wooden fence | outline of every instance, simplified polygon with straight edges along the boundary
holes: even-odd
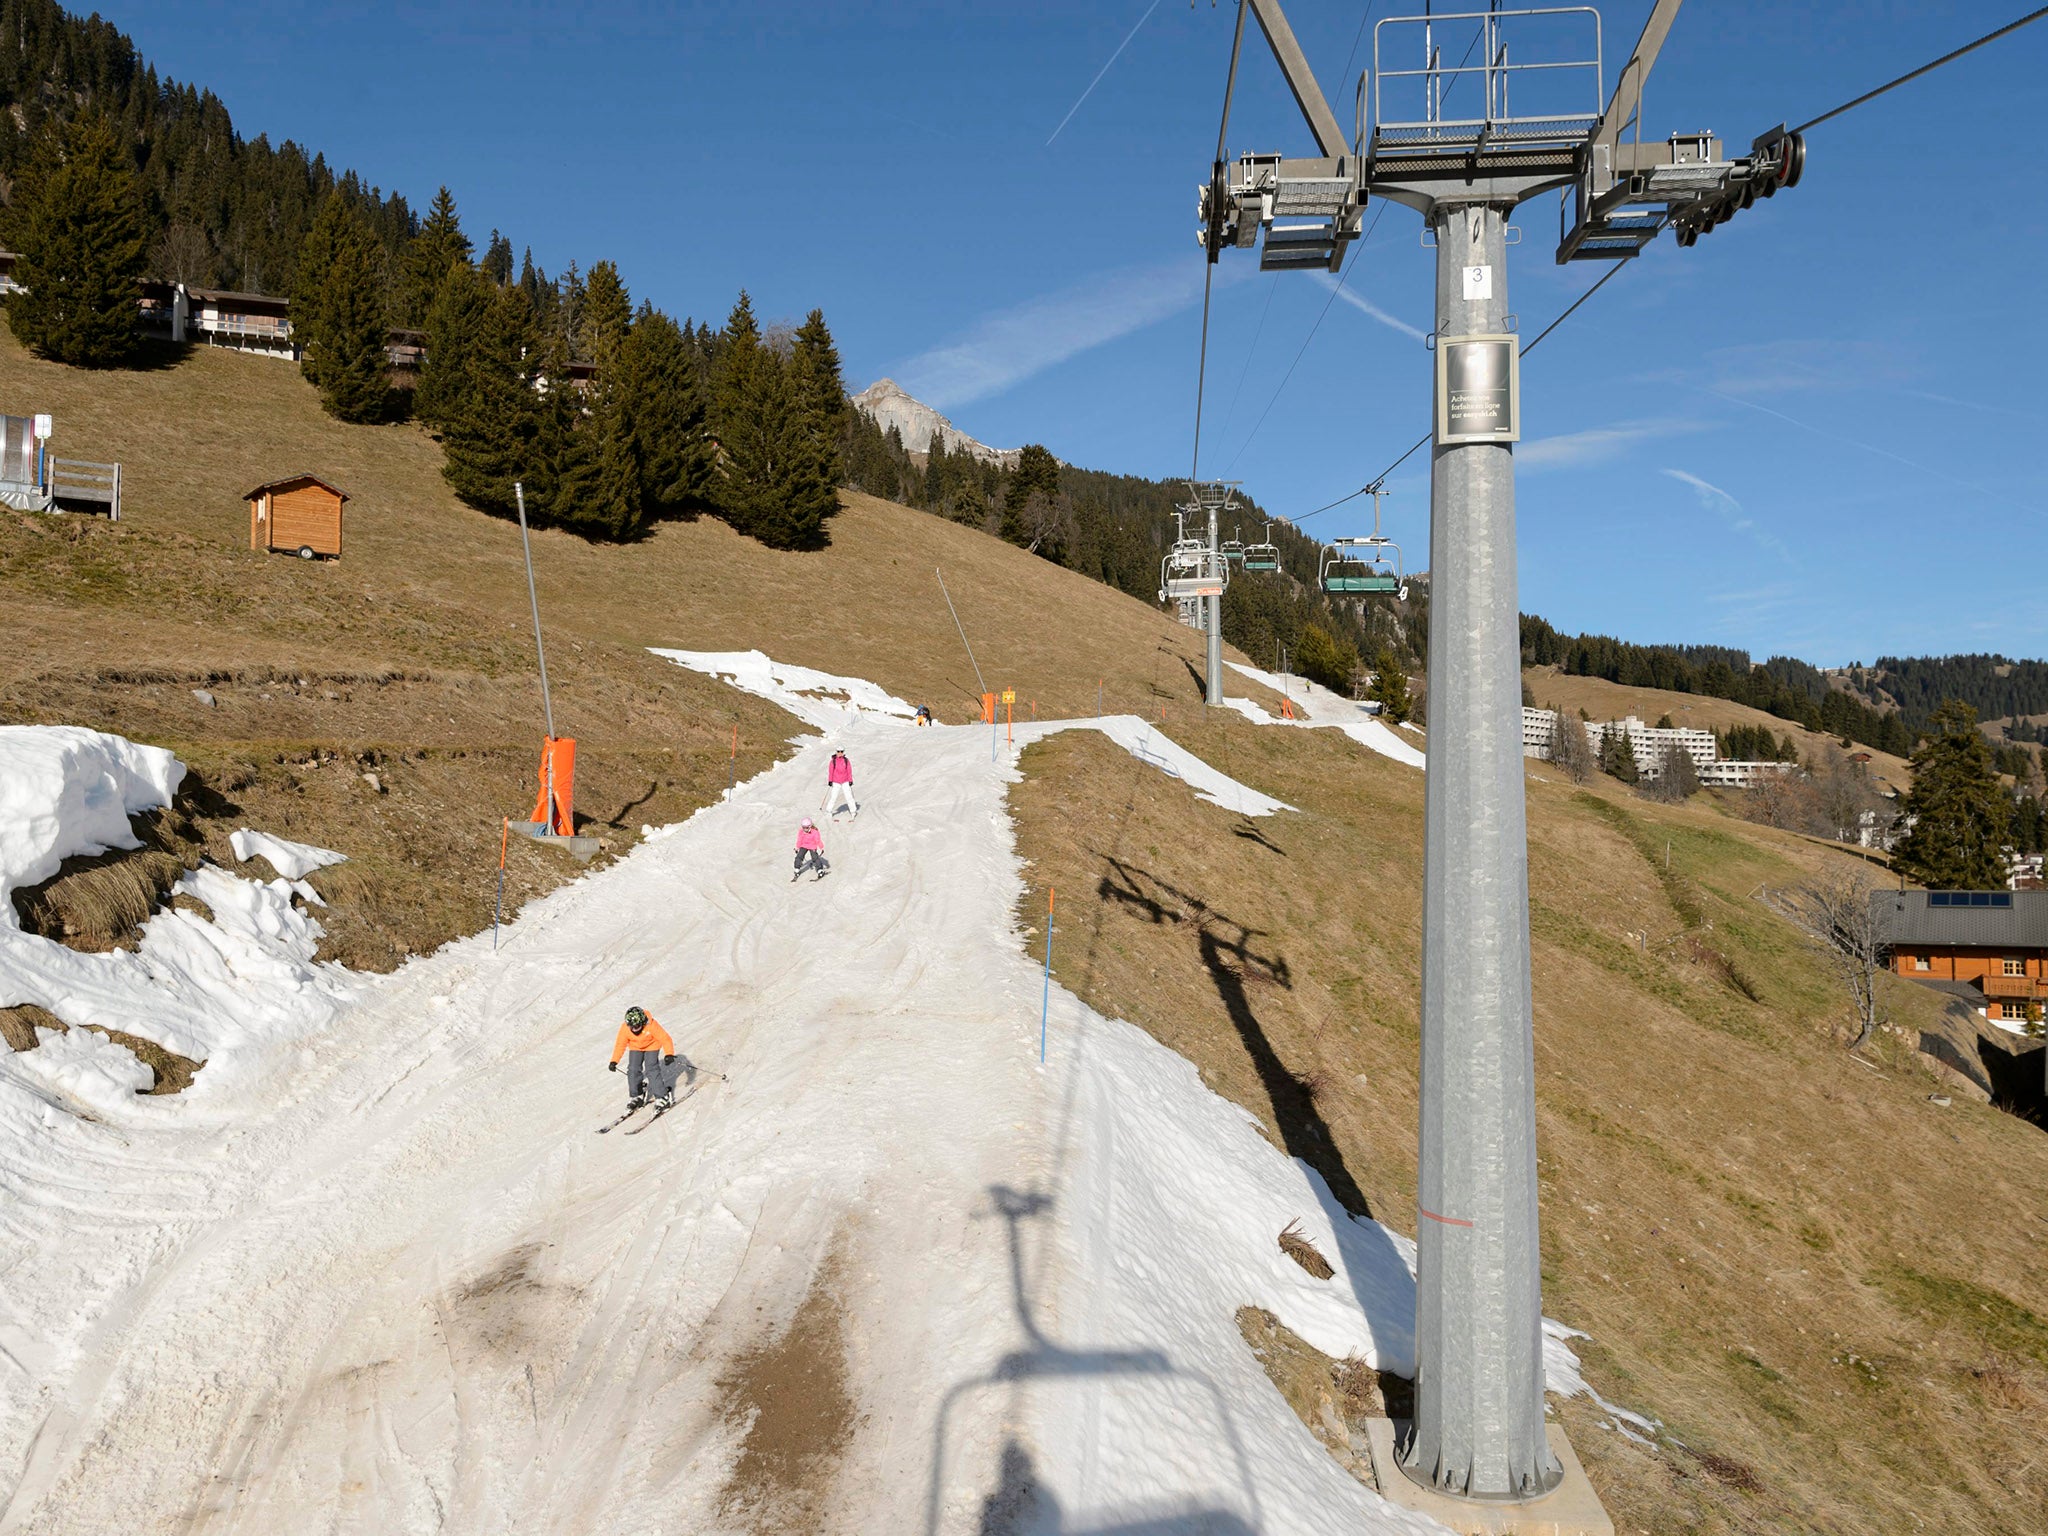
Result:
[[[49,459],[50,489],[55,503],[104,505],[112,521],[120,518],[122,470],[120,463],[103,464],[54,458]]]

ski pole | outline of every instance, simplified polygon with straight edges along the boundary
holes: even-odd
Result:
[[[1047,1021],[1049,1014],[1049,970],[1052,947],[1054,899],[1055,889],[1049,886],[1048,892],[1047,942],[1042,997],[1041,1038],[1041,1065],[1046,1060],[1046,1050]]]
[[[501,859],[498,877],[496,907],[494,911],[493,946],[495,952],[498,946],[504,884],[506,856],[509,839],[509,818],[501,818]]]

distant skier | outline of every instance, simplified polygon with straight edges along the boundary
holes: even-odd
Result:
[[[822,879],[829,870],[829,864],[824,855],[821,830],[811,818],[804,817],[797,838],[793,882],[801,876],[807,868],[816,868],[816,879]]]
[[[852,810],[857,819],[859,808],[853,793],[853,774],[850,762],[843,751],[834,750],[828,769],[828,804],[825,811],[830,816],[836,816],[842,799],[846,808]]]
[[[930,707],[925,705],[918,705],[914,717],[914,724],[919,727],[929,727],[934,723]]]
[[[659,1110],[673,1107],[676,1054],[673,1040],[662,1026],[639,1007],[629,1007],[616,1037],[608,1070],[618,1072],[621,1058],[628,1057],[629,1112],[652,1102]]]

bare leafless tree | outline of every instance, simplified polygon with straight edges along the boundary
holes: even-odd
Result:
[[[1553,712],[1553,724],[1548,759],[1559,772],[1576,784],[1585,784],[1597,770],[1597,765],[1583,721],[1559,709]]]
[[[1764,902],[1798,929],[1847,989],[1857,1030],[1848,1048],[1853,1051],[1867,1042],[1878,1025],[1877,978],[1885,969],[1887,942],[1885,925],[1874,896],[1876,888],[1863,872],[1836,868],[1804,884],[1762,892]]]
[[[1040,492],[1032,492],[1020,512],[1024,530],[1028,537],[1027,550],[1036,554],[1043,549],[1055,555],[1073,544],[1077,533],[1077,521],[1073,503],[1067,495],[1048,496]]]
[[[211,285],[215,277],[215,260],[211,242],[203,229],[188,222],[181,221],[170,224],[158,238],[151,254],[150,267],[152,275],[165,282],[182,283],[190,287]]]

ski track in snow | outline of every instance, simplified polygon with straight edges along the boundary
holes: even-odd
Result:
[[[1227,665],[1240,674],[1289,697],[1302,717],[1294,720],[1274,716],[1250,699],[1228,697],[1223,701],[1255,724],[1337,729],[1374,752],[1416,769],[1425,768],[1426,756],[1399,730],[1364,712],[1362,706],[1298,675],[1285,677],[1232,661]]]
[[[1208,1091],[1186,1059],[1053,987],[1047,1066],[1036,1058],[1041,979],[1014,926],[1022,879],[1004,797],[1018,770],[976,727],[909,728],[827,675],[764,667],[749,680],[804,691],[826,735],[611,866],[525,908],[495,953],[480,934],[384,977],[326,980],[318,1025],[277,1023],[221,1091],[124,1102],[100,1118],[5,1125],[0,1259],[0,1533],[563,1532],[750,1529],[719,1501],[746,1429],[723,1411],[722,1374],[788,1323],[832,1253],[857,1425],[825,1499],[827,1532],[969,1532],[1002,1508],[1021,1532],[1438,1530],[1361,1488],[1304,1431],[1237,1334],[1235,1309],[1260,1304],[1323,1351],[1413,1370],[1413,1244],[1342,1211],[1316,1173],[1270,1146],[1249,1114]],[[623,1098],[603,1064],[622,1011],[647,1006],[701,1068],[726,1072],[643,1137],[594,1136]],[[864,813],[826,829],[829,879],[788,880],[795,826],[821,793],[831,746],[853,757]],[[1127,719],[1101,728],[1233,810],[1281,810]],[[1319,1283],[1279,1252],[1274,1234],[1295,1218],[1338,1270]],[[1576,1366],[1559,1329],[1545,1350],[1554,1376]]]

